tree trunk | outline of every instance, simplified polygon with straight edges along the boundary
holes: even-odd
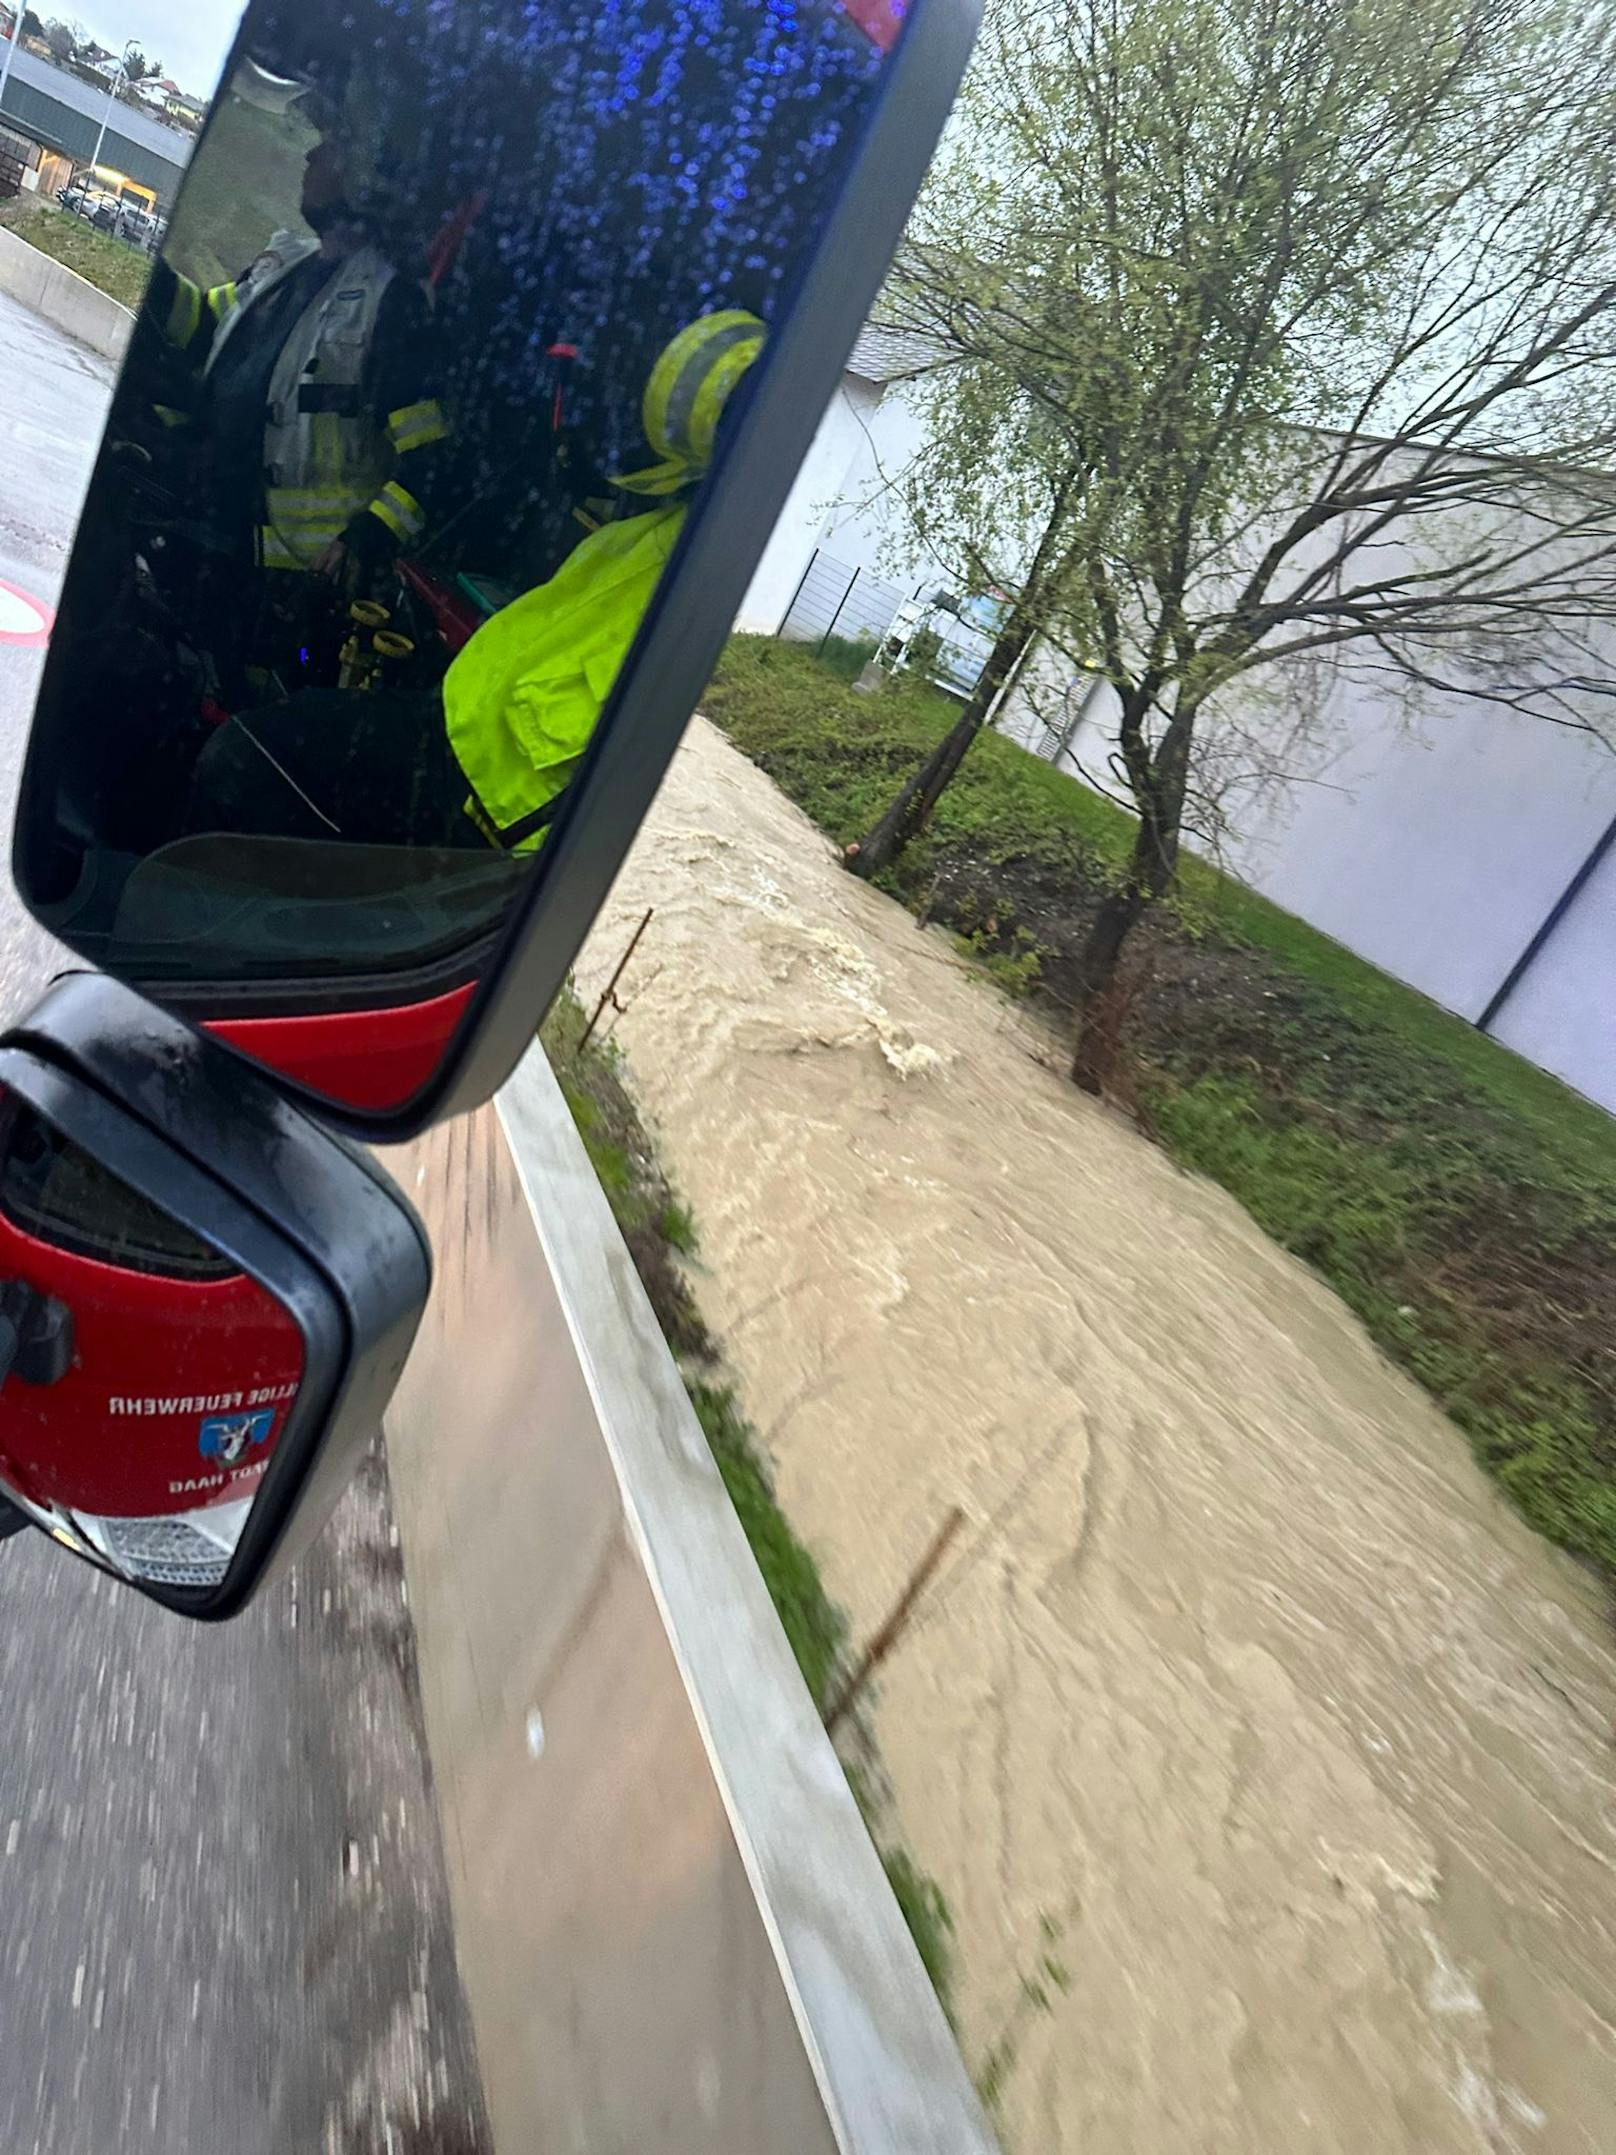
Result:
[[[871,830],[844,856],[844,866],[867,881],[891,864],[930,818],[937,802],[962,762],[983,723],[975,698],[947,735],[914,772]]]
[[[844,867],[868,881],[890,865],[928,822],[937,803],[981,729],[1004,682],[1036,634],[1035,624],[1019,612],[1008,622],[998,638],[971,697],[956,724],[913,773],[871,830],[844,854]]]
[[[1170,888],[1177,869],[1193,709],[1176,718],[1172,737],[1158,757],[1152,782],[1140,804],[1140,823],[1124,880],[1103,899],[1082,949],[1077,1003],[1079,1026],[1071,1073],[1077,1087],[1095,1096],[1102,1094],[1115,1069],[1124,1007],[1119,970],[1126,942],[1142,917]]]
[[[1119,966],[1127,939],[1153,900],[1130,872],[1130,880],[1104,898],[1082,949],[1078,998],[1079,1027],[1071,1074],[1079,1089],[1096,1096],[1101,1095],[1115,1067],[1122,1014]]]

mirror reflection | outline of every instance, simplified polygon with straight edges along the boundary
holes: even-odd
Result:
[[[303,5],[252,7],[136,325],[57,624],[19,820],[18,877],[33,908],[78,951],[194,1015],[268,1016],[429,1005],[451,1023],[517,884],[542,856],[625,655],[740,410],[837,188],[899,19],[870,0],[648,0],[607,9],[567,0],[364,0],[317,22]]]
[[[297,1321],[257,1280],[94,1160],[30,1107],[11,1098],[0,1103],[0,1386],[0,1492],[60,1541],[130,1579],[167,1587],[214,1590],[224,1578],[304,1375],[304,1345]]]

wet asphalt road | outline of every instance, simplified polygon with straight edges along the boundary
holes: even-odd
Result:
[[[379,1456],[296,1575],[233,1624],[216,1631],[181,1624],[27,1534],[0,1545],[0,2151],[23,2155],[487,2155],[465,2006],[454,1967],[444,1874],[414,1685],[413,1639]],[[58,588],[112,379],[112,368],[0,295],[0,579],[50,604]],[[6,878],[0,891],[0,1018],[27,1006],[59,960],[54,944],[20,912]],[[0,792],[7,834],[40,653],[0,641]]]

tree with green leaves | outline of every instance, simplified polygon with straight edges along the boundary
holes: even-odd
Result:
[[[1109,684],[1117,707],[1111,771],[1139,822],[1130,860],[1098,907],[1083,956],[1075,1079],[1093,1091],[1105,1082],[1123,949],[1138,920],[1172,887],[1196,785],[1228,755],[1229,715],[1258,668],[1295,680],[1308,662],[1375,667],[1411,696],[1481,695],[1550,723],[1595,729],[1599,707],[1582,689],[1616,602],[1616,47],[1610,12],[1546,0],[992,0],[981,53],[885,302],[893,320],[933,341],[926,445],[899,483],[918,537],[938,557],[1017,595],[977,697],[848,861],[876,874],[921,827],[1033,639]]]

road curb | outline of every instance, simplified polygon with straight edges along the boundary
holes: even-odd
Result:
[[[461,1974],[499,2155],[565,2148],[693,2155],[999,2155],[946,2021],[781,1626],[686,1391],[543,1049],[536,1041],[493,1105],[427,1132],[391,1161],[433,1232],[438,1279],[385,1431]]]
[[[11,232],[0,227],[0,290],[40,317],[103,356],[121,363],[132,331],[134,313],[71,270]]]

